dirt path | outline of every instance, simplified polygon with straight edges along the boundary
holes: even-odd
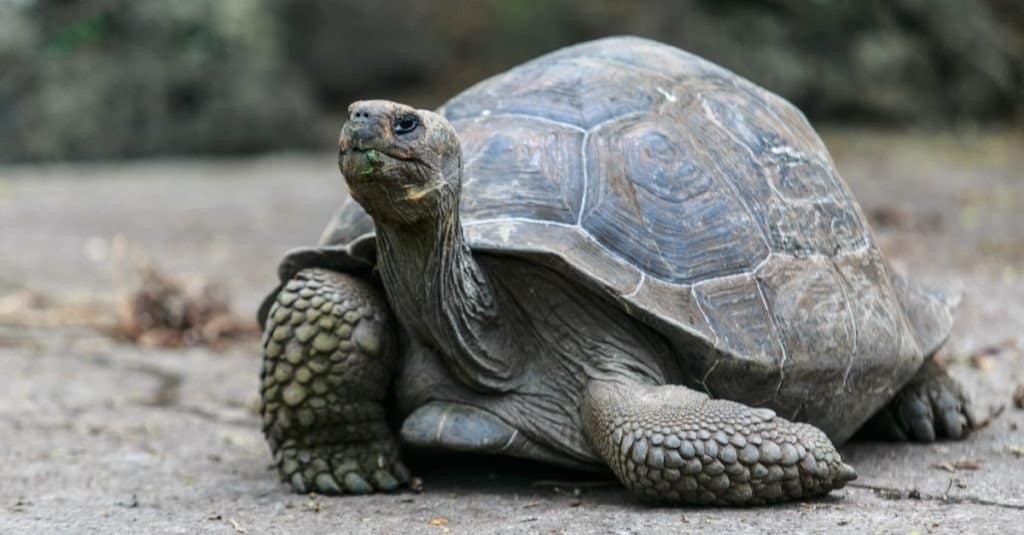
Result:
[[[1019,135],[989,135],[960,139],[944,136],[899,136],[866,132],[835,132],[826,136],[840,169],[872,218],[882,246],[898,268],[936,284],[963,288],[964,297],[946,357],[976,400],[975,411],[982,416],[1001,406],[1005,411],[968,441],[933,445],[852,444],[842,450],[861,475],[855,485],[820,501],[749,510],[651,508],[631,502],[619,488],[529,464],[443,460],[413,465],[425,483],[425,492],[337,499],[296,496],[277,484],[254,412],[259,361],[256,341],[236,345],[223,354],[200,350],[150,350],[115,343],[87,328],[0,325],[0,367],[6,376],[0,394],[0,532],[296,533],[321,531],[403,533],[659,533],[699,531],[807,533],[1016,532],[1024,521],[1024,411],[1012,407],[1012,389],[1024,381],[1024,139]],[[26,287],[60,300],[113,292],[111,259],[124,250],[144,255],[168,272],[196,271],[227,282],[240,312],[250,312],[273,281],[275,261],[287,247],[314,241],[343,187],[330,155],[207,161],[155,161],[106,165],[0,168],[0,296]]]

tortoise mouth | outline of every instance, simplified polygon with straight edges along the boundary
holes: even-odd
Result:
[[[410,162],[420,164],[425,163],[419,158],[408,154],[396,153],[385,149],[374,147],[350,147],[339,151],[339,160],[342,160],[351,155],[363,156],[366,161],[373,162],[383,161],[384,158],[402,162]]]
[[[389,205],[400,201],[417,201],[428,195],[433,191],[441,188],[444,184],[433,184],[431,167],[420,159],[412,156],[400,155],[374,148],[353,148],[339,153],[339,166],[351,191],[357,191],[367,195],[361,195],[367,202],[374,202],[373,199],[383,194],[382,203],[385,199]]]
[[[339,166],[346,181],[352,184],[387,181],[394,175],[394,168],[398,161],[385,152],[375,148],[353,148],[339,152]]]

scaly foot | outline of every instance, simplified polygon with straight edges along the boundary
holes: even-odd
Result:
[[[895,398],[865,425],[865,434],[892,440],[930,442],[940,439],[961,439],[967,436],[974,425],[969,400],[960,386],[938,362],[931,358]]]
[[[281,289],[269,311],[265,327],[261,398],[264,430],[282,480],[299,493],[314,492],[326,494],[361,493],[392,490],[407,482],[410,474],[400,460],[398,447],[387,421],[384,405],[394,366],[394,348],[387,336],[390,322],[385,302],[374,287],[356,278],[322,269],[303,269]]]
[[[727,400],[711,399],[707,395],[682,386],[651,386],[634,383],[590,382],[583,408],[586,429],[592,444],[627,488],[645,499],[686,504],[753,505],[816,497],[842,487],[857,476],[851,466],[844,463],[830,441],[822,431],[808,424],[791,422],[776,416],[772,410],[754,408]]]

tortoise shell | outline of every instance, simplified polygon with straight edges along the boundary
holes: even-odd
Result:
[[[616,37],[580,44],[539,58],[477,84],[450,100],[439,110],[457,129],[465,153],[461,213],[466,240],[475,251],[524,256],[551,267],[603,294],[666,335],[680,354],[680,361],[695,384],[714,395],[782,411],[785,416],[814,422],[840,440],[860,423],[844,420],[841,407],[826,414],[805,414],[804,400],[834,397],[837,404],[848,403],[852,395],[880,406],[920,367],[924,357],[944,341],[951,322],[945,302],[895,276],[880,255],[860,209],[837,172],[824,145],[800,111],[781,98],[712,63],[678,49],[640,38]],[[323,235],[322,244],[366,249],[374,224],[357,203],[348,200]],[[848,413],[862,421],[863,407]]]

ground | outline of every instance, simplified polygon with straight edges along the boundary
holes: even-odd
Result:
[[[1024,522],[1024,412],[1014,406],[1013,389],[1024,382],[1024,177],[1024,138],[1019,133],[901,134],[836,130],[825,135],[839,168],[873,222],[880,243],[896,268],[934,284],[963,291],[955,331],[943,355],[975,400],[974,412],[989,424],[965,441],[930,445],[852,443],[841,450],[861,476],[854,484],[821,500],[755,509],[653,508],[634,502],[608,480],[526,464],[449,458],[413,460],[424,491],[360,497],[328,498],[290,494],[275,478],[256,414],[259,341],[249,339],[220,352],[199,348],[160,350],[115,342],[95,330],[58,319],[0,322],[0,367],[7,376],[0,391],[0,532],[290,533],[323,531],[401,533],[665,533],[678,531],[907,533],[948,532],[1015,532]],[[54,302],[81,302],[123,290],[123,274],[110,265],[143,255],[169,273],[197,272],[228,283],[238,313],[251,316],[263,292],[273,285],[276,260],[290,246],[312,243],[344,190],[331,155],[283,155],[240,159],[14,167],[0,169],[0,297],[27,289]]]

